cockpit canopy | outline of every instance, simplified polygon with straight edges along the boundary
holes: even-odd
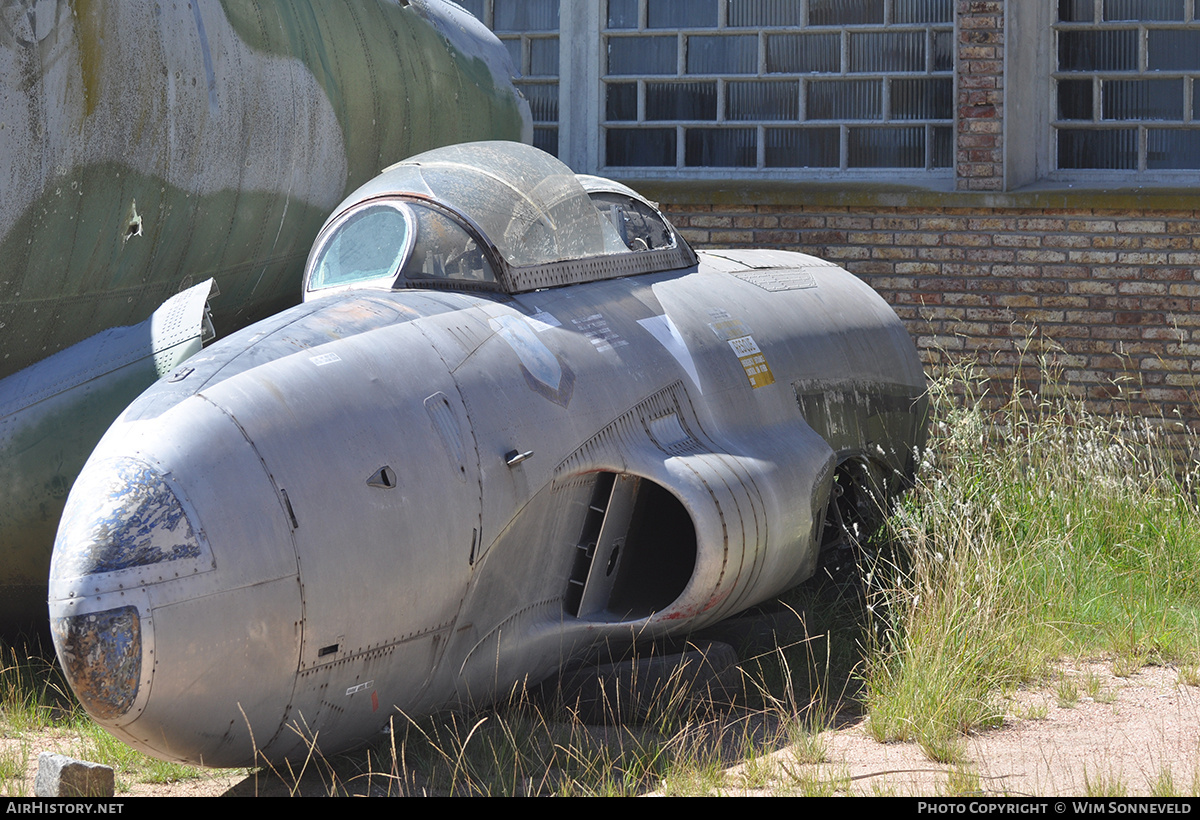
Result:
[[[305,274],[305,299],[350,288],[444,287],[514,293],[546,287],[692,266],[697,262],[693,252],[654,206],[623,185],[595,177],[578,177],[557,159],[528,145],[511,142],[485,142],[450,146],[421,154],[392,166],[352,194],[325,224],[311,252]]]

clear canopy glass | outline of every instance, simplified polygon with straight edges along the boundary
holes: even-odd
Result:
[[[468,217],[495,246],[510,267],[523,267],[602,255],[626,249],[610,223],[601,216],[571,170],[554,157],[519,143],[498,141],[446,147],[412,157],[392,167],[377,180],[381,195],[388,191],[421,193]]]

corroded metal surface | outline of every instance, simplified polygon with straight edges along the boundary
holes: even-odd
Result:
[[[136,606],[127,606],[88,614],[53,619],[51,626],[60,661],[69,682],[80,701],[91,714],[101,720],[110,720],[122,717],[133,705],[138,692],[142,658],[141,624]]]
[[[131,459],[118,459],[107,465],[104,471],[90,472],[77,483],[79,492],[93,500],[86,510],[76,507],[60,523],[59,539],[68,544],[88,544],[88,549],[60,549],[55,551],[53,574],[59,577],[72,577],[106,573],[163,562],[199,557],[201,549],[198,539],[177,497],[162,475],[148,465]]]

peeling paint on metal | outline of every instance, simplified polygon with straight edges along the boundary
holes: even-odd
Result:
[[[116,719],[130,710],[137,696],[141,672],[142,643],[140,618],[136,606],[127,606],[99,612],[53,619],[51,625],[55,645],[69,683],[81,702],[93,717],[104,720]]]
[[[538,307],[532,316],[526,318],[536,331],[540,333],[555,327],[561,327],[561,323],[556,317]]]
[[[575,374],[568,365],[539,339],[530,320],[506,315],[489,318],[489,325],[509,346],[517,354],[522,372],[529,387],[540,395],[565,408],[569,405],[575,382]]]
[[[72,506],[73,513],[62,522],[56,543],[51,573],[54,578],[80,577],[199,556],[201,552],[199,541],[174,491],[158,471],[134,459],[116,459],[110,470],[86,472],[73,490],[82,497],[92,499],[92,503]]]
[[[695,386],[702,393],[698,372],[694,361],[680,332],[668,316],[663,314],[645,319],[638,320],[638,324],[653,336],[676,360],[684,369]]]

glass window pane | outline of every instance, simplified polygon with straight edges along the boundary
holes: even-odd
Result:
[[[1200,131],[1191,131],[1160,129],[1150,129],[1147,134],[1147,169],[1200,169]]]
[[[685,130],[685,165],[705,167],[755,167],[757,163],[756,148],[756,130],[748,128],[733,129],[696,128]]]
[[[411,253],[403,268],[404,278],[411,280],[458,280],[470,282],[496,282],[493,269],[476,241],[457,221],[442,213],[422,205],[414,205],[412,210],[416,220],[415,243]]]
[[[535,31],[557,31],[559,26],[559,0],[494,0],[494,14],[493,31],[500,32],[525,33]]]
[[[647,0],[647,28],[674,28],[717,27],[717,0]]]
[[[1106,70],[1111,71],[1132,71],[1138,69],[1138,32],[1134,29],[1083,31],[1059,31],[1059,70],[1072,71]]]
[[[728,25],[732,27],[746,26],[761,27],[781,26],[798,27],[803,24],[802,4],[796,0],[729,0],[728,9]]]
[[[812,128],[808,129],[792,128],[768,128],[765,132],[765,167],[838,167],[840,155],[839,139],[839,128]]]
[[[603,192],[590,192],[591,201],[616,230],[626,248],[636,251],[675,247],[674,233],[658,212],[641,202],[619,193]]]
[[[530,40],[530,76],[559,76],[559,42],[558,37],[552,38],[538,38]]]
[[[1059,22],[1094,22],[1095,9],[1093,0],[1059,0]]]
[[[651,37],[608,37],[608,73],[615,75],[644,74],[676,74],[677,38],[673,36],[655,36]]]
[[[934,31],[932,35],[932,46],[933,52],[932,71],[952,71],[954,67],[954,39],[952,31]]]
[[[893,22],[907,23],[953,22],[953,0],[894,0]]]
[[[508,52],[513,66],[519,74],[523,74],[526,68],[523,63],[522,56],[522,42],[520,38],[506,38],[501,40]]]
[[[925,167],[925,128],[919,126],[898,128],[850,128],[847,159],[849,167]]]
[[[608,29],[638,28],[638,0],[608,0],[607,21]]]
[[[1058,167],[1062,169],[1113,169],[1136,170],[1138,165],[1137,158],[1137,132],[1132,129],[1105,131],[1059,129],[1058,134]]]
[[[717,85],[715,81],[706,82],[674,83],[662,83],[652,82],[646,84],[646,110],[645,115],[647,120],[702,120],[715,121],[717,112]]]
[[[558,142],[558,128],[535,127],[533,133],[533,145],[538,148],[554,156],[557,156]]]
[[[876,24],[884,22],[884,0],[809,0],[809,25],[841,25]]]
[[[1057,83],[1058,105],[1058,118],[1064,120],[1093,120],[1093,83],[1091,79],[1086,80],[1061,80]]]
[[[516,84],[529,102],[533,121],[537,123],[554,123],[558,121],[558,84],[532,84],[520,83]]]
[[[953,166],[954,149],[953,128],[949,127],[932,127],[933,145],[931,167],[936,168],[949,168]]]
[[[1183,120],[1183,79],[1165,80],[1104,80],[1101,89],[1103,120]]]
[[[882,80],[848,80],[808,81],[807,88],[806,120],[854,120],[882,118]]]
[[[816,34],[773,35],[767,37],[766,57],[768,73],[837,73],[841,66],[841,37],[837,34]]]
[[[919,31],[854,33],[850,35],[850,72],[925,71],[925,34]]]
[[[378,279],[391,279],[396,275],[409,247],[410,235],[408,211],[391,205],[380,204],[366,207],[344,220],[320,249],[308,286],[312,290]]]
[[[607,165],[612,166],[634,167],[665,166],[675,167],[676,163],[676,132],[674,128],[636,128],[634,129],[607,129],[606,136]]]
[[[1147,61],[1149,70],[1200,70],[1200,30],[1161,30],[1151,29],[1147,34]]]
[[[611,120],[628,120],[633,121],[637,119],[637,83],[615,83],[606,85],[606,119]]]
[[[1104,0],[1103,9],[1103,20],[1108,21],[1184,21],[1184,9],[1182,0]]]
[[[699,74],[750,74],[757,73],[758,65],[758,37],[753,35],[721,36],[704,35],[700,36],[687,36],[687,72]]]
[[[952,78],[898,79],[891,80],[890,119],[950,119],[953,115],[953,82]]]
[[[799,81],[756,81],[754,82],[731,82],[726,85],[727,117],[732,120],[796,120],[799,116]]]

